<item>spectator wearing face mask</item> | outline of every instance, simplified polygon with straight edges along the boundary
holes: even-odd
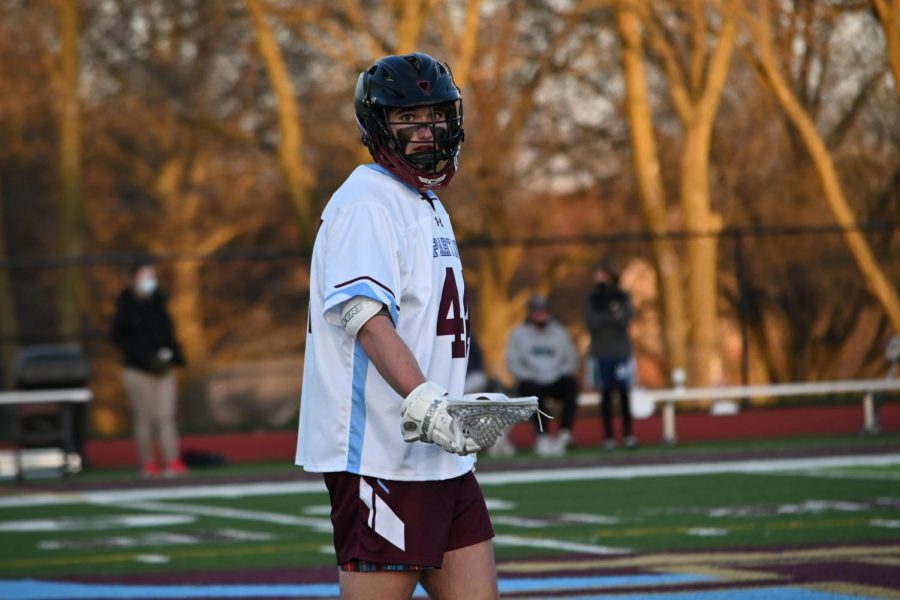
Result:
[[[176,424],[177,382],[174,368],[185,364],[180,346],[176,338],[174,326],[168,311],[164,294],[159,289],[156,268],[150,262],[139,262],[132,268],[130,282],[117,299],[111,334],[113,342],[121,352],[123,361],[122,380],[133,411],[135,437],[142,475],[149,478],[160,475],[173,476],[185,473],[187,469],[180,457],[178,433]],[[162,461],[157,460],[155,445],[157,441]]]
[[[538,396],[541,411],[546,412],[545,400],[549,397],[558,399],[562,404],[562,413],[559,433],[555,438],[539,428],[535,417],[534,423],[537,433],[535,452],[542,456],[562,455],[572,440],[572,428],[575,416],[578,386],[574,376],[578,363],[578,354],[572,338],[567,329],[551,314],[546,297],[534,296],[527,302],[527,319],[514,329],[507,341],[506,352],[506,367],[516,380],[517,394],[523,396]]]
[[[604,431],[604,448],[615,449],[618,445],[613,426],[613,399],[618,398],[622,419],[624,444],[626,448],[635,448],[639,442],[633,433],[630,400],[630,390],[634,377],[634,367],[632,343],[628,331],[634,312],[630,295],[619,286],[619,276],[607,262],[601,262],[595,268],[593,274],[594,287],[585,299],[584,310],[585,325],[591,337],[590,356],[594,384],[601,392],[601,409]]]

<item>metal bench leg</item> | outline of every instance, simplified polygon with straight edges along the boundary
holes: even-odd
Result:
[[[677,439],[675,421],[675,403],[671,401],[666,401],[663,410],[663,442],[668,445],[673,445],[677,443]]]

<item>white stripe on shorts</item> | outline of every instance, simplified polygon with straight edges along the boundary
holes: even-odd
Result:
[[[373,488],[360,476],[360,498],[369,510],[367,524],[378,534],[400,549],[405,551],[405,525],[384,501],[375,493]],[[374,499],[374,511],[372,503]]]

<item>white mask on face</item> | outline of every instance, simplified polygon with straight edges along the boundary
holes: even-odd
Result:
[[[137,281],[137,289],[140,294],[148,296],[153,294],[156,290],[158,285],[158,281],[154,278],[142,278]]]

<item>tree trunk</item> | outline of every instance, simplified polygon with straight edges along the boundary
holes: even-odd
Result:
[[[718,286],[717,282],[718,234],[721,228],[721,218],[710,209],[708,164],[710,123],[688,123],[685,132],[685,145],[682,156],[681,173],[681,198],[685,227],[692,235],[687,241],[687,255],[689,272],[688,285],[688,311],[691,316],[691,342],[688,378],[691,386],[707,386],[721,383],[722,365],[718,318]]]
[[[686,332],[687,328],[682,287],[680,259],[672,242],[664,237],[667,230],[665,195],[660,173],[661,172],[643,64],[644,53],[640,35],[640,21],[629,2],[620,1],[617,10],[617,23],[623,46],[623,63],[626,83],[627,99],[626,106],[628,113],[641,208],[646,226],[655,236],[651,244],[659,287],[659,300],[666,350],[667,374],[676,368],[687,369]]]
[[[192,428],[200,428],[204,426],[205,405],[203,404],[205,383],[208,370],[208,352],[205,333],[201,293],[200,261],[194,260],[180,260],[174,264],[174,281],[170,308],[178,337],[186,357],[185,379],[183,387],[187,396],[185,420]]]
[[[521,309],[524,305],[524,299],[510,299],[510,289],[513,276],[522,259],[523,251],[522,247],[499,247],[479,249],[479,265],[477,286],[478,300],[474,307],[473,326],[476,326],[479,333],[478,341],[482,348],[487,372],[495,376],[501,376],[508,384],[511,380],[506,374],[504,357],[507,338],[521,316]]]
[[[467,88],[476,53],[480,20],[480,10],[484,0],[469,0],[466,9],[464,24],[463,28],[456,37],[455,51],[453,61],[451,65],[455,82],[463,91]]]
[[[862,234],[857,228],[856,220],[845,196],[829,152],[813,121],[804,109],[781,73],[775,56],[768,24],[768,12],[761,19],[744,12],[745,19],[758,48],[758,67],[777,100],[798,132],[809,154],[821,183],[826,201],[836,221],[843,230],[843,237],[870,290],[883,308],[887,317],[895,331],[900,331],[900,298],[896,289],[881,268]]]
[[[434,0],[400,0],[397,9],[399,13],[397,27],[397,45],[394,52],[399,55],[407,54],[418,50],[421,36],[424,28],[424,24]]]
[[[279,165],[287,185],[289,198],[297,219],[301,242],[306,247],[311,247],[315,232],[313,228],[314,219],[310,190],[313,184],[313,176],[303,165],[303,137],[296,95],[280,49],[270,28],[266,22],[265,14],[259,0],[246,0],[256,34],[259,51],[278,101],[279,134],[278,153]]]
[[[81,142],[80,135],[79,68],[78,38],[79,32],[79,8],[77,0],[59,0],[57,4],[60,18],[61,46],[61,84],[59,90],[59,168],[61,192],[60,229],[60,240],[62,255],[70,261],[79,261],[83,252],[84,228],[82,206]],[[72,264],[65,267],[62,272],[59,309],[61,338],[67,340],[78,340],[81,332],[80,312],[82,293],[82,271],[80,266]]]
[[[0,362],[0,380],[6,389],[12,389],[12,366],[18,340],[18,327],[14,289],[11,269],[4,268],[0,270]],[[0,259],[4,260],[8,259],[8,255],[5,234],[4,206],[2,200],[2,187],[0,187]]]
[[[680,202],[685,226],[692,234],[687,243],[687,312],[690,318],[690,340],[688,379],[690,385],[701,386],[720,383],[722,372],[722,360],[718,325],[717,236],[721,227],[721,218],[711,210],[709,184],[709,153],[711,133],[727,75],[736,37],[736,15],[735,0],[723,4],[720,13],[721,23],[716,46],[709,52],[709,20],[706,15],[707,4],[696,0],[690,8],[691,30],[691,55],[689,61],[682,61],[667,32],[660,29],[660,20],[652,14],[647,3],[640,2],[629,5],[639,11],[648,29],[649,42],[660,56],[667,78],[674,107],[683,127],[684,137],[680,169]],[[689,65],[686,73],[684,63]]]

